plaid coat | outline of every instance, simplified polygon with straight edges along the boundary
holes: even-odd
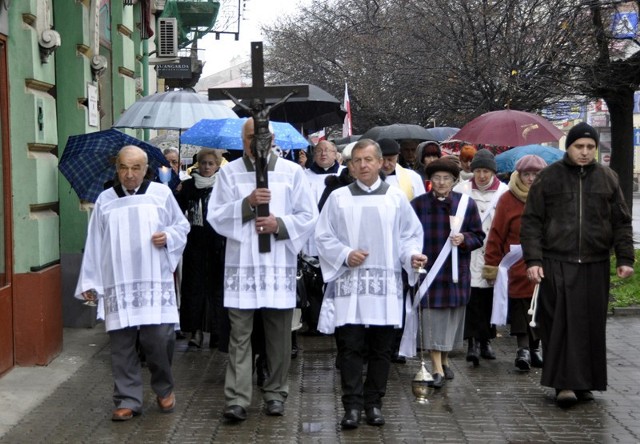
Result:
[[[472,198],[469,201],[460,232],[464,235],[464,243],[458,247],[459,280],[457,284],[453,284],[452,277],[451,257],[447,258],[428,291],[428,306],[426,298],[422,300],[422,306],[433,308],[453,308],[467,305],[469,299],[471,274],[470,269],[471,251],[482,247],[485,236],[477,207]],[[419,196],[410,202],[423,226],[424,231],[423,252],[428,258],[427,271],[432,267],[450,233],[450,221],[449,217],[455,214],[461,199],[462,195],[452,191],[445,200],[439,201],[432,192]]]

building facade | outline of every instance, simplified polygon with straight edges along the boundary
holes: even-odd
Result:
[[[124,110],[143,94],[146,85],[153,84],[146,61],[150,43],[141,37],[141,30],[153,25],[153,0],[0,0],[0,189],[0,335],[0,375],[16,365],[46,365],[61,351],[63,326],[92,326],[96,308],[87,307],[73,298],[91,206],[80,200],[57,168],[68,136],[108,129]]]

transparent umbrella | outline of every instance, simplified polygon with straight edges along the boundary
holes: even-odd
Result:
[[[153,94],[142,98],[129,107],[120,117],[112,127],[117,128],[154,129],[172,129],[181,131],[189,128],[202,119],[238,118],[237,114],[229,107],[217,101],[209,101],[207,97],[190,90],[178,90]]]

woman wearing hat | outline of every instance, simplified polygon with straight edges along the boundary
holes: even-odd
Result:
[[[417,148],[417,166],[415,171],[420,175],[425,182],[429,179],[426,173],[426,166],[430,163],[442,157],[442,154],[439,143],[435,141],[426,141],[419,144]]]
[[[424,228],[423,252],[428,258],[427,270],[434,278],[426,293],[421,295],[423,345],[430,353],[435,388],[442,387],[445,379],[453,379],[454,375],[449,365],[448,355],[451,350],[462,345],[465,314],[465,307],[469,300],[470,292],[470,267],[471,251],[481,247],[485,236],[482,227],[477,207],[473,200],[451,190],[460,173],[459,167],[452,161],[445,159],[438,159],[427,165],[426,172],[431,179],[434,188],[428,193],[417,197],[410,202]],[[458,258],[458,279],[455,283],[451,260],[454,253]],[[451,216],[460,217],[462,222],[456,233],[452,233]],[[445,261],[437,261],[441,252]]]
[[[471,294],[466,314],[464,336],[469,342],[466,360],[475,366],[479,365],[480,357],[487,359],[496,359],[495,354],[491,348],[490,341],[496,334],[495,327],[490,323],[493,298],[493,285],[482,277],[482,269],[484,265],[484,244],[482,249],[474,251],[471,256]],[[467,194],[474,200],[478,207],[485,235],[489,234],[497,203],[501,195],[508,190],[508,186],[502,182],[496,177],[497,167],[493,153],[486,149],[481,149],[476,153],[471,162],[470,167],[473,175],[471,179],[457,185],[453,190]]]
[[[509,253],[511,246],[520,244],[520,235],[521,217],[530,187],[537,175],[547,164],[541,157],[534,155],[527,155],[518,160],[515,171],[511,176],[508,187],[509,191],[501,196],[496,208],[493,223],[489,232],[484,258],[485,262],[482,272],[482,277],[492,282],[497,278],[499,262]],[[515,365],[520,371],[529,371],[531,366],[542,367],[542,357],[539,340],[530,326],[531,317],[528,313],[534,288],[534,284],[528,280],[524,260],[521,258],[508,269],[508,318],[510,322],[510,334],[517,337],[517,347]],[[497,289],[494,298],[501,298]]]

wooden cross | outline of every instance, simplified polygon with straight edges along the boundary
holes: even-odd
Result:
[[[269,116],[271,111],[281,105],[293,95],[300,97],[308,97],[308,86],[302,85],[293,87],[289,86],[265,86],[264,81],[263,42],[251,42],[252,88],[212,88],[208,90],[208,100],[224,100],[229,99],[244,109],[254,118],[254,137],[251,144],[251,149],[256,162],[256,188],[268,188],[268,155],[272,147],[272,138],[269,128]],[[270,252],[270,234],[259,234],[259,249],[261,253]],[[256,215],[262,217],[269,216],[269,204],[260,204],[256,210]],[[279,101],[265,108],[265,99],[273,97],[283,97]],[[250,100],[250,107],[240,101],[241,99]]]

